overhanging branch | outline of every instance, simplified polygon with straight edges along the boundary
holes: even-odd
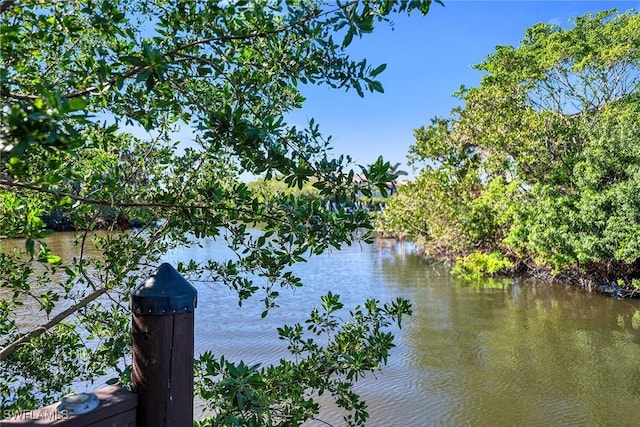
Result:
[[[99,206],[107,206],[123,208],[153,208],[176,209],[199,210],[210,210],[215,207],[217,209],[230,212],[234,212],[252,216],[258,215],[266,219],[277,221],[282,219],[272,215],[261,213],[257,213],[252,210],[237,207],[215,206],[200,204],[178,204],[163,202],[120,202],[109,200],[95,199],[78,196],[71,193],[44,188],[34,185],[6,179],[0,179],[0,186],[25,189],[41,193],[52,195],[59,198],[66,197],[82,203]]]
[[[30,332],[26,334],[0,350],[0,361],[3,361],[7,358],[18,348],[22,345],[27,344],[32,339],[40,336],[53,327],[72,314],[83,308],[96,299],[107,292],[110,289],[106,287],[97,290],[81,300],[80,302],[66,309],[55,316],[48,322],[39,326]]]
[[[14,0],[3,0],[1,4],[0,2],[0,13],[2,13],[4,12],[14,4]]]
[[[162,54],[163,58],[173,56],[190,48],[213,43],[224,43],[232,41],[239,41],[265,37],[285,32],[296,26],[322,16],[328,15],[351,4],[355,3],[359,0],[354,0],[334,9],[326,11],[321,13],[317,11],[288,25],[268,31],[261,31],[243,35],[238,35],[220,36],[200,39],[172,49]],[[116,82],[115,76],[100,86],[93,86],[80,90],[66,93],[61,95],[62,98],[74,98],[89,95],[96,92],[107,90],[112,87]],[[145,65],[135,67],[123,74],[121,78],[129,78],[135,76],[148,69],[150,67]],[[23,100],[34,100],[40,97],[32,94],[23,94],[11,92],[6,95],[12,99]],[[0,13],[11,6],[14,0],[4,0],[0,5]]]

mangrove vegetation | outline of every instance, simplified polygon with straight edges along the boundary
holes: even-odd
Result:
[[[519,46],[500,46],[475,68],[484,75],[478,87],[463,87],[455,94],[461,105],[453,109],[448,117],[436,117],[427,125],[415,130],[415,141],[410,151],[411,162],[419,171],[415,180],[402,188],[390,202],[382,219],[382,227],[387,233],[408,235],[422,245],[427,255],[456,261],[455,271],[462,275],[514,273],[532,273],[555,279],[568,279],[587,288],[612,291],[618,295],[636,295],[640,290],[640,118],[640,16],[634,10],[623,13],[604,11],[575,18],[569,28],[541,23],[527,29]]]

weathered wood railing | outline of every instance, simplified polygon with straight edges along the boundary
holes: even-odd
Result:
[[[83,393],[67,397],[60,402],[43,408],[6,411],[1,416],[0,427],[18,426],[105,427],[190,427],[193,423],[193,369],[194,347],[194,312],[197,302],[197,290],[170,265],[165,263],[158,268],[157,272],[134,290],[131,296],[133,352],[132,363],[132,392],[117,386],[110,386],[96,390],[92,393]]]
[[[117,386],[109,386],[93,392],[101,404],[95,409],[87,413],[74,415],[67,409],[59,408],[60,402],[42,408],[12,411],[8,411],[3,414],[12,418],[0,420],[0,426],[46,426],[83,427],[87,426],[98,427],[131,427],[136,426],[136,415],[138,404],[138,395]]]

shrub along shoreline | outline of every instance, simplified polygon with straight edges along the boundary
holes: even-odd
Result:
[[[528,274],[576,284],[588,290],[601,292],[617,297],[639,297],[640,288],[640,168],[640,14],[631,10],[624,13],[606,11],[575,18],[570,29],[552,24],[537,24],[526,30],[520,46],[500,46],[475,68],[484,74],[478,87],[461,89],[454,95],[462,102],[446,118],[434,117],[430,124],[415,130],[416,141],[408,154],[413,166],[420,169],[414,181],[403,186],[389,202],[381,221],[381,229],[391,235],[405,235],[424,246],[426,255],[456,259],[458,274]]]

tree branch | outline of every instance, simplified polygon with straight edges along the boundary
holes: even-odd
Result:
[[[68,197],[72,200],[92,205],[105,206],[110,206],[124,208],[131,208],[135,207],[146,208],[184,209],[193,210],[210,210],[214,206],[201,204],[177,204],[162,202],[115,202],[111,200],[92,199],[75,195],[71,193],[58,191],[40,187],[32,184],[23,183],[6,179],[0,179],[0,186],[12,188],[18,188],[30,190],[59,197]],[[252,216],[257,214],[262,217],[276,221],[281,220],[282,218],[263,213],[259,214],[249,209],[237,208],[233,208],[222,206],[215,206],[215,208],[226,211],[240,213]]]
[[[354,0],[339,7],[321,13],[317,11],[288,25],[271,30],[255,32],[243,35],[234,35],[213,37],[200,39],[175,48],[162,54],[163,58],[175,55],[189,48],[214,43],[223,43],[231,41],[239,41],[265,37],[285,32],[296,26],[309,21],[335,12],[340,9],[348,6],[360,0]],[[91,94],[101,89],[98,85],[61,95],[62,98],[75,98]],[[11,92],[6,95],[11,98],[21,100],[34,100],[40,98],[36,95],[28,94],[22,94]],[[135,76],[148,69],[150,67],[146,66],[137,66],[122,75],[123,79]],[[116,82],[116,77],[113,77],[102,86],[102,90],[112,87]],[[4,0],[0,7],[0,12],[2,12],[12,4],[14,0]]]
[[[71,306],[59,313],[46,323],[37,327],[0,350],[0,362],[6,359],[21,346],[26,344],[33,338],[37,338],[73,314],[84,308],[93,301],[105,294],[111,299],[108,293],[111,289],[108,285],[101,288],[97,288],[82,267],[81,274],[94,290],[94,291],[79,302]],[[166,223],[158,230],[146,241],[145,249],[147,249],[162,236],[162,232],[166,227],[168,223]],[[84,255],[85,242],[87,235],[86,230],[82,238],[80,258],[80,266]]]
[[[19,347],[29,342],[33,338],[37,338],[75,312],[83,308],[96,299],[107,292],[110,289],[106,287],[96,291],[84,298],[78,303],[61,312],[50,320],[50,321],[34,329],[0,350],[0,361],[4,361],[8,357]]]
[[[14,0],[3,0],[1,4],[0,2],[0,13],[3,13],[14,4]]]

